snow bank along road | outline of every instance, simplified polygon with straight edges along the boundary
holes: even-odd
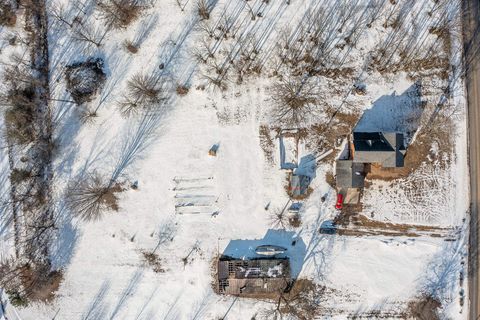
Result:
[[[464,14],[464,42],[467,61],[467,67],[466,82],[468,98],[469,155],[470,173],[470,187],[471,199],[470,222],[469,259],[469,284],[470,312],[469,319],[474,320],[479,319],[480,302],[478,293],[479,283],[478,269],[479,263],[479,254],[478,206],[480,197],[478,185],[480,170],[480,149],[477,144],[480,139],[480,72],[477,49],[478,43],[478,21],[480,17],[478,0],[463,0]]]

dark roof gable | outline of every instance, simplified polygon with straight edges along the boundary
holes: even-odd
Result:
[[[354,157],[353,161],[359,163],[379,163],[384,167],[404,167],[404,154],[405,152],[404,137],[403,133],[391,132],[353,132]]]
[[[390,144],[381,132],[353,132],[353,139],[355,151],[395,151],[394,147]]]

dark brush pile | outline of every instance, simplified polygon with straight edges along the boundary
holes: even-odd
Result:
[[[91,101],[97,92],[101,90],[106,79],[106,75],[103,70],[104,66],[103,60],[99,58],[90,58],[83,62],[77,62],[66,67],[66,73],[67,89],[70,93],[74,101],[79,105]]]

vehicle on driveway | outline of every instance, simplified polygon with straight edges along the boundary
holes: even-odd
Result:
[[[343,208],[343,195],[339,193],[337,195],[337,201],[335,207],[335,208],[339,210]]]

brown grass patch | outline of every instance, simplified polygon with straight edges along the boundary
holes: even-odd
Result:
[[[334,224],[338,226],[336,234],[350,236],[375,235],[396,236],[417,237],[421,235],[428,235],[432,237],[441,237],[445,236],[449,229],[430,226],[406,224],[399,224],[387,222],[383,222],[370,219],[363,215],[342,211],[342,213],[334,219]]]
[[[210,263],[211,279],[211,286],[212,290],[217,294],[221,294],[219,292],[218,271],[218,262],[220,257],[221,256],[217,253],[212,259]]]
[[[180,96],[184,96],[188,94],[189,90],[189,87],[188,87],[184,85],[177,85],[176,89],[176,93]]]
[[[448,77],[450,66],[448,57],[432,56],[420,59],[413,59],[406,62],[402,58],[400,62],[387,65],[385,65],[382,61],[378,60],[379,57],[372,59],[371,66],[377,70],[382,74],[390,74],[400,72],[408,72],[410,77],[411,78],[415,79],[417,73],[423,74],[427,71],[429,76],[438,76],[439,78],[444,80],[449,78]],[[401,52],[399,56],[402,56]]]
[[[139,49],[132,41],[126,40],[125,40],[123,44],[124,44],[125,49],[129,52],[133,54],[135,54],[137,53]]]
[[[0,25],[4,26],[11,27],[15,26],[16,22],[17,19],[15,10],[12,4],[8,1],[1,1],[0,4]]]
[[[301,218],[299,214],[298,213],[288,218],[289,225],[294,228],[296,228],[300,227],[301,223]]]
[[[284,315],[289,315],[297,319],[307,320],[316,318],[320,311],[320,303],[322,300],[317,298],[324,295],[326,291],[326,286],[321,286],[308,279],[296,279],[288,292],[283,294],[280,300],[281,302],[279,310]]]
[[[162,266],[161,261],[159,255],[153,252],[145,251],[141,251],[142,255],[145,262],[148,266],[150,266],[155,273],[164,273],[165,271]]]
[[[346,68],[321,68],[318,70],[312,70],[309,75],[316,76],[322,76],[328,78],[334,79],[343,78],[351,78],[354,74],[354,69],[349,67],[344,67]]]
[[[292,200],[296,200],[298,201],[307,199],[311,194],[313,192],[313,188],[309,187],[307,189],[306,193],[303,195],[293,196],[289,189],[291,189],[289,185],[285,187],[286,191],[288,195]]]
[[[274,155],[275,145],[274,140],[271,135],[270,129],[268,125],[260,125],[259,130],[260,147],[261,147],[264,153],[265,159],[266,159],[268,163],[273,164],[274,162]]]
[[[371,180],[376,180],[391,181],[400,178],[407,177],[410,172],[410,168],[407,166],[399,168],[385,168],[378,164],[365,164],[366,179]]]
[[[326,181],[332,188],[336,188],[336,180],[334,175],[332,171],[328,171],[327,173],[326,171]]]
[[[34,301],[44,301],[49,302],[55,297],[55,293],[58,289],[60,284],[63,279],[63,275],[61,271],[49,271],[42,268],[34,268],[27,264],[28,265],[22,266],[21,279],[24,287],[27,288],[27,296],[29,300]]]
[[[35,265],[27,263],[18,265],[15,261],[5,261],[0,266],[0,283],[5,290],[9,297],[10,301],[13,305],[22,307],[28,305],[29,302],[34,301],[49,302],[53,300],[63,278],[62,271],[50,271],[50,264],[40,265]]]
[[[117,195],[115,194],[118,193],[122,192],[126,189],[119,183],[117,183],[112,187],[108,188],[103,195],[102,200],[106,207],[112,210],[117,211],[119,210],[118,199]]]
[[[318,155],[338,146],[341,141],[349,136],[360,117],[360,114],[356,113],[350,114],[339,112],[334,115],[333,119],[330,124],[325,123],[313,125],[306,132],[306,145],[308,149],[315,150]],[[337,152],[332,152],[331,154],[321,160],[321,162],[333,164],[334,161],[337,155]]]
[[[401,178],[407,178],[410,174],[416,170],[425,162],[432,162],[442,159],[444,155],[451,155],[453,151],[453,143],[455,128],[452,119],[441,114],[439,114],[429,123],[424,124],[418,133],[414,142],[408,146],[404,160],[404,167],[400,168],[384,168],[375,164],[367,165],[365,169],[367,173],[366,179],[370,180],[377,179],[386,181],[390,181]],[[437,163],[443,168],[448,165],[448,161],[438,161]],[[432,147],[434,144],[438,147],[436,153],[432,152]]]
[[[412,301],[408,304],[407,314],[414,319],[419,320],[440,320],[440,317],[438,313],[438,309],[442,306],[439,300],[430,296],[426,295],[419,298],[418,300]]]

